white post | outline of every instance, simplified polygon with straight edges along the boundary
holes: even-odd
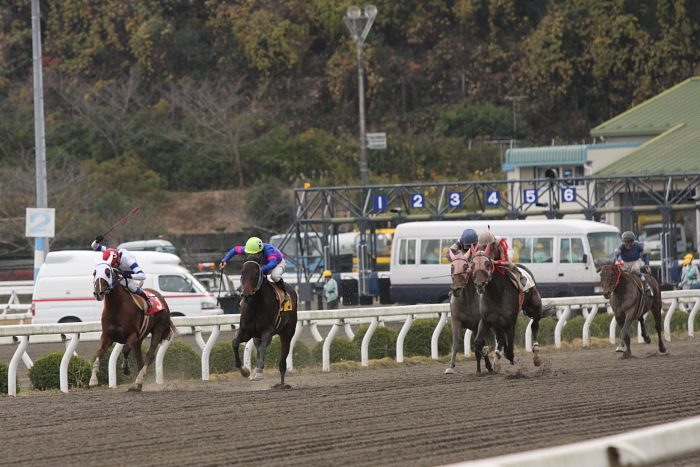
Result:
[[[123,348],[123,344],[115,343],[111,354],[108,363],[108,383],[109,387],[113,389],[117,387],[117,371],[116,367],[119,355]]]
[[[403,349],[405,337],[412,324],[414,318],[413,315],[407,315],[406,320],[397,338],[396,359],[397,363],[402,363],[404,359],[404,354]]]
[[[439,352],[438,345],[439,337],[446,323],[447,313],[443,312],[444,313],[440,313],[440,317],[435,329],[434,330],[431,339],[431,358],[436,361],[439,357]]]
[[[365,335],[363,338],[361,346],[361,365],[367,367],[368,365],[368,350],[370,341],[378,325],[378,321],[379,321],[377,317],[373,317]]]
[[[28,345],[29,336],[19,336],[19,343],[18,347],[13,356],[10,363],[8,371],[8,395],[12,396],[16,396],[16,387],[17,367],[22,357],[21,357],[25,352]]]
[[[75,333],[70,335],[71,339],[70,343],[67,347],[67,349],[62,358],[60,368],[60,390],[65,393],[69,392],[68,373],[68,369],[70,361],[77,346],[79,341],[79,334]]]

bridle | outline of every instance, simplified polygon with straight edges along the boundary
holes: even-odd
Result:
[[[469,263],[463,255],[457,255],[452,261],[452,269],[451,276],[454,282],[455,276],[462,276],[464,279],[464,285],[456,287],[452,286],[453,290],[461,289],[465,288],[471,274],[471,269],[468,267]],[[464,267],[463,267],[461,272],[455,272],[456,268],[454,264],[458,262],[464,263]]]
[[[615,291],[615,288],[619,285],[621,274],[621,269],[619,266],[613,265],[604,265],[602,266],[601,267],[601,274],[604,267],[605,268],[612,268],[612,269],[615,274],[616,278],[615,282],[611,287],[611,293]]]
[[[250,298],[253,295],[259,290],[262,285],[264,276],[261,267],[259,263],[255,261],[246,261],[243,266],[244,268],[246,264],[253,263],[257,268],[257,273],[258,275],[257,282],[253,290],[250,294],[243,294],[243,297],[247,304],[247,302]]]
[[[107,262],[101,262],[96,265],[94,275],[93,294],[95,298],[102,297],[110,293],[115,286],[119,283],[120,277],[114,272],[114,268]],[[109,269],[109,279],[102,272],[103,268],[99,266],[104,266]],[[107,288],[103,290],[101,280],[104,280],[108,284]],[[97,271],[101,271],[98,275]]]

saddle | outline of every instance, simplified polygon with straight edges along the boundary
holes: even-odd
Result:
[[[157,312],[164,310],[165,307],[153,292],[146,292],[152,305],[150,309],[147,308],[146,301],[140,296],[134,293],[129,290],[132,299],[139,308],[148,316],[152,315]]]
[[[641,279],[637,274],[626,271],[623,272],[628,275],[633,281],[636,286],[639,290],[640,292],[644,293],[644,286]]]
[[[281,326],[283,317],[282,313],[292,311],[292,306],[291,299],[286,299],[287,292],[283,290],[273,281],[269,281],[272,286],[277,298],[279,305],[275,322],[275,329],[277,330]]]

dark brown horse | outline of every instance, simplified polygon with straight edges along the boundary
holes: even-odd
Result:
[[[623,358],[631,357],[630,340],[628,330],[632,322],[637,319],[641,326],[642,336],[647,344],[651,343],[651,339],[646,330],[644,319],[644,315],[650,311],[655,320],[655,326],[658,336],[658,348],[661,353],[665,353],[666,349],[661,336],[661,316],[662,304],[660,288],[655,278],[649,274],[645,274],[645,278],[653,294],[653,297],[643,297],[642,291],[637,284],[631,273],[623,272],[617,264],[604,265],[598,270],[601,278],[601,286],[604,297],[609,300],[614,312],[616,322],[621,329],[620,336],[620,342],[616,350],[618,352],[623,352]]]
[[[104,301],[102,316],[102,334],[97,352],[89,385],[94,386],[98,384],[97,376],[101,358],[114,341],[123,345],[123,371],[126,376],[130,374],[128,359],[130,352],[134,352],[139,372],[133,390],[141,390],[147,369],[153,360],[157,345],[171,338],[176,331],[170,316],[170,311],[163,297],[157,291],[150,289],[143,289],[149,297],[154,307],[159,310],[147,316],[135,302],[135,298],[145,309],[145,300],[130,293],[126,286],[119,284],[123,279],[119,271],[111,267],[108,262],[97,263],[94,273],[94,283],[93,294],[98,301]],[[148,334],[151,334],[150,346],[144,363],[141,347],[142,342]]]
[[[477,333],[480,319],[479,299],[467,260],[461,253],[455,256],[451,264],[451,274],[452,280],[450,306],[452,333],[452,359],[444,374],[453,374],[456,363],[456,356],[461,344],[460,333],[462,329],[469,329],[475,334]],[[488,350],[483,348],[483,352],[475,352],[477,367],[477,373],[481,373],[481,361],[482,355],[487,370],[491,373],[493,369],[488,356]]]
[[[261,270],[261,265],[256,261],[249,260],[244,263],[241,273],[241,281],[243,302],[240,315],[240,323],[232,342],[235,358],[235,366],[245,378],[251,374],[247,368],[243,367],[239,354],[239,346],[242,342],[246,342],[252,338],[256,347],[257,359],[257,364],[251,379],[260,380],[264,378],[263,373],[265,352],[274,335],[280,335],[281,347],[279,366],[281,382],[272,387],[276,389],[287,389],[291,387],[285,383],[285,375],[287,367],[286,360],[289,354],[291,342],[294,335],[297,321],[297,294],[295,289],[289,285],[285,284],[286,291],[290,298],[291,305],[288,310],[280,310],[280,303],[276,291]]]
[[[493,327],[498,343],[503,342],[505,357],[514,365],[514,337],[518,314],[521,308],[526,316],[532,319],[531,327],[533,338],[533,362],[535,366],[541,366],[541,358],[539,354],[538,334],[539,322],[543,315],[543,311],[541,297],[535,284],[522,294],[507,274],[507,270],[496,266],[489,256],[490,250],[489,244],[483,252],[472,249],[471,267],[473,272],[476,291],[480,298],[480,310],[481,318],[474,344],[476,352],[483,352],[485,334]],[[532,278],[530,271],[518,264],[519,269],[526,271]]]

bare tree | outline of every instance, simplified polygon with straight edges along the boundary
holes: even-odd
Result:
[[[230,159],[237,171],[239,188],[243,187],[244,181],[240,152],[242,142],[251,136],[251,130],[253,117],[256,112],[255,104],[264,91],[264,85],[254,94],[246,92],[244,76],[235,81],[224,79],[203,81],[196,83],[185,81],[172,85],[169,91],[169,98],[173,106],[181,110],[184,116],[191,118],[200,126],[203,131],[202,137],[197,140],[197,144],[218,148],[223,158]]]

